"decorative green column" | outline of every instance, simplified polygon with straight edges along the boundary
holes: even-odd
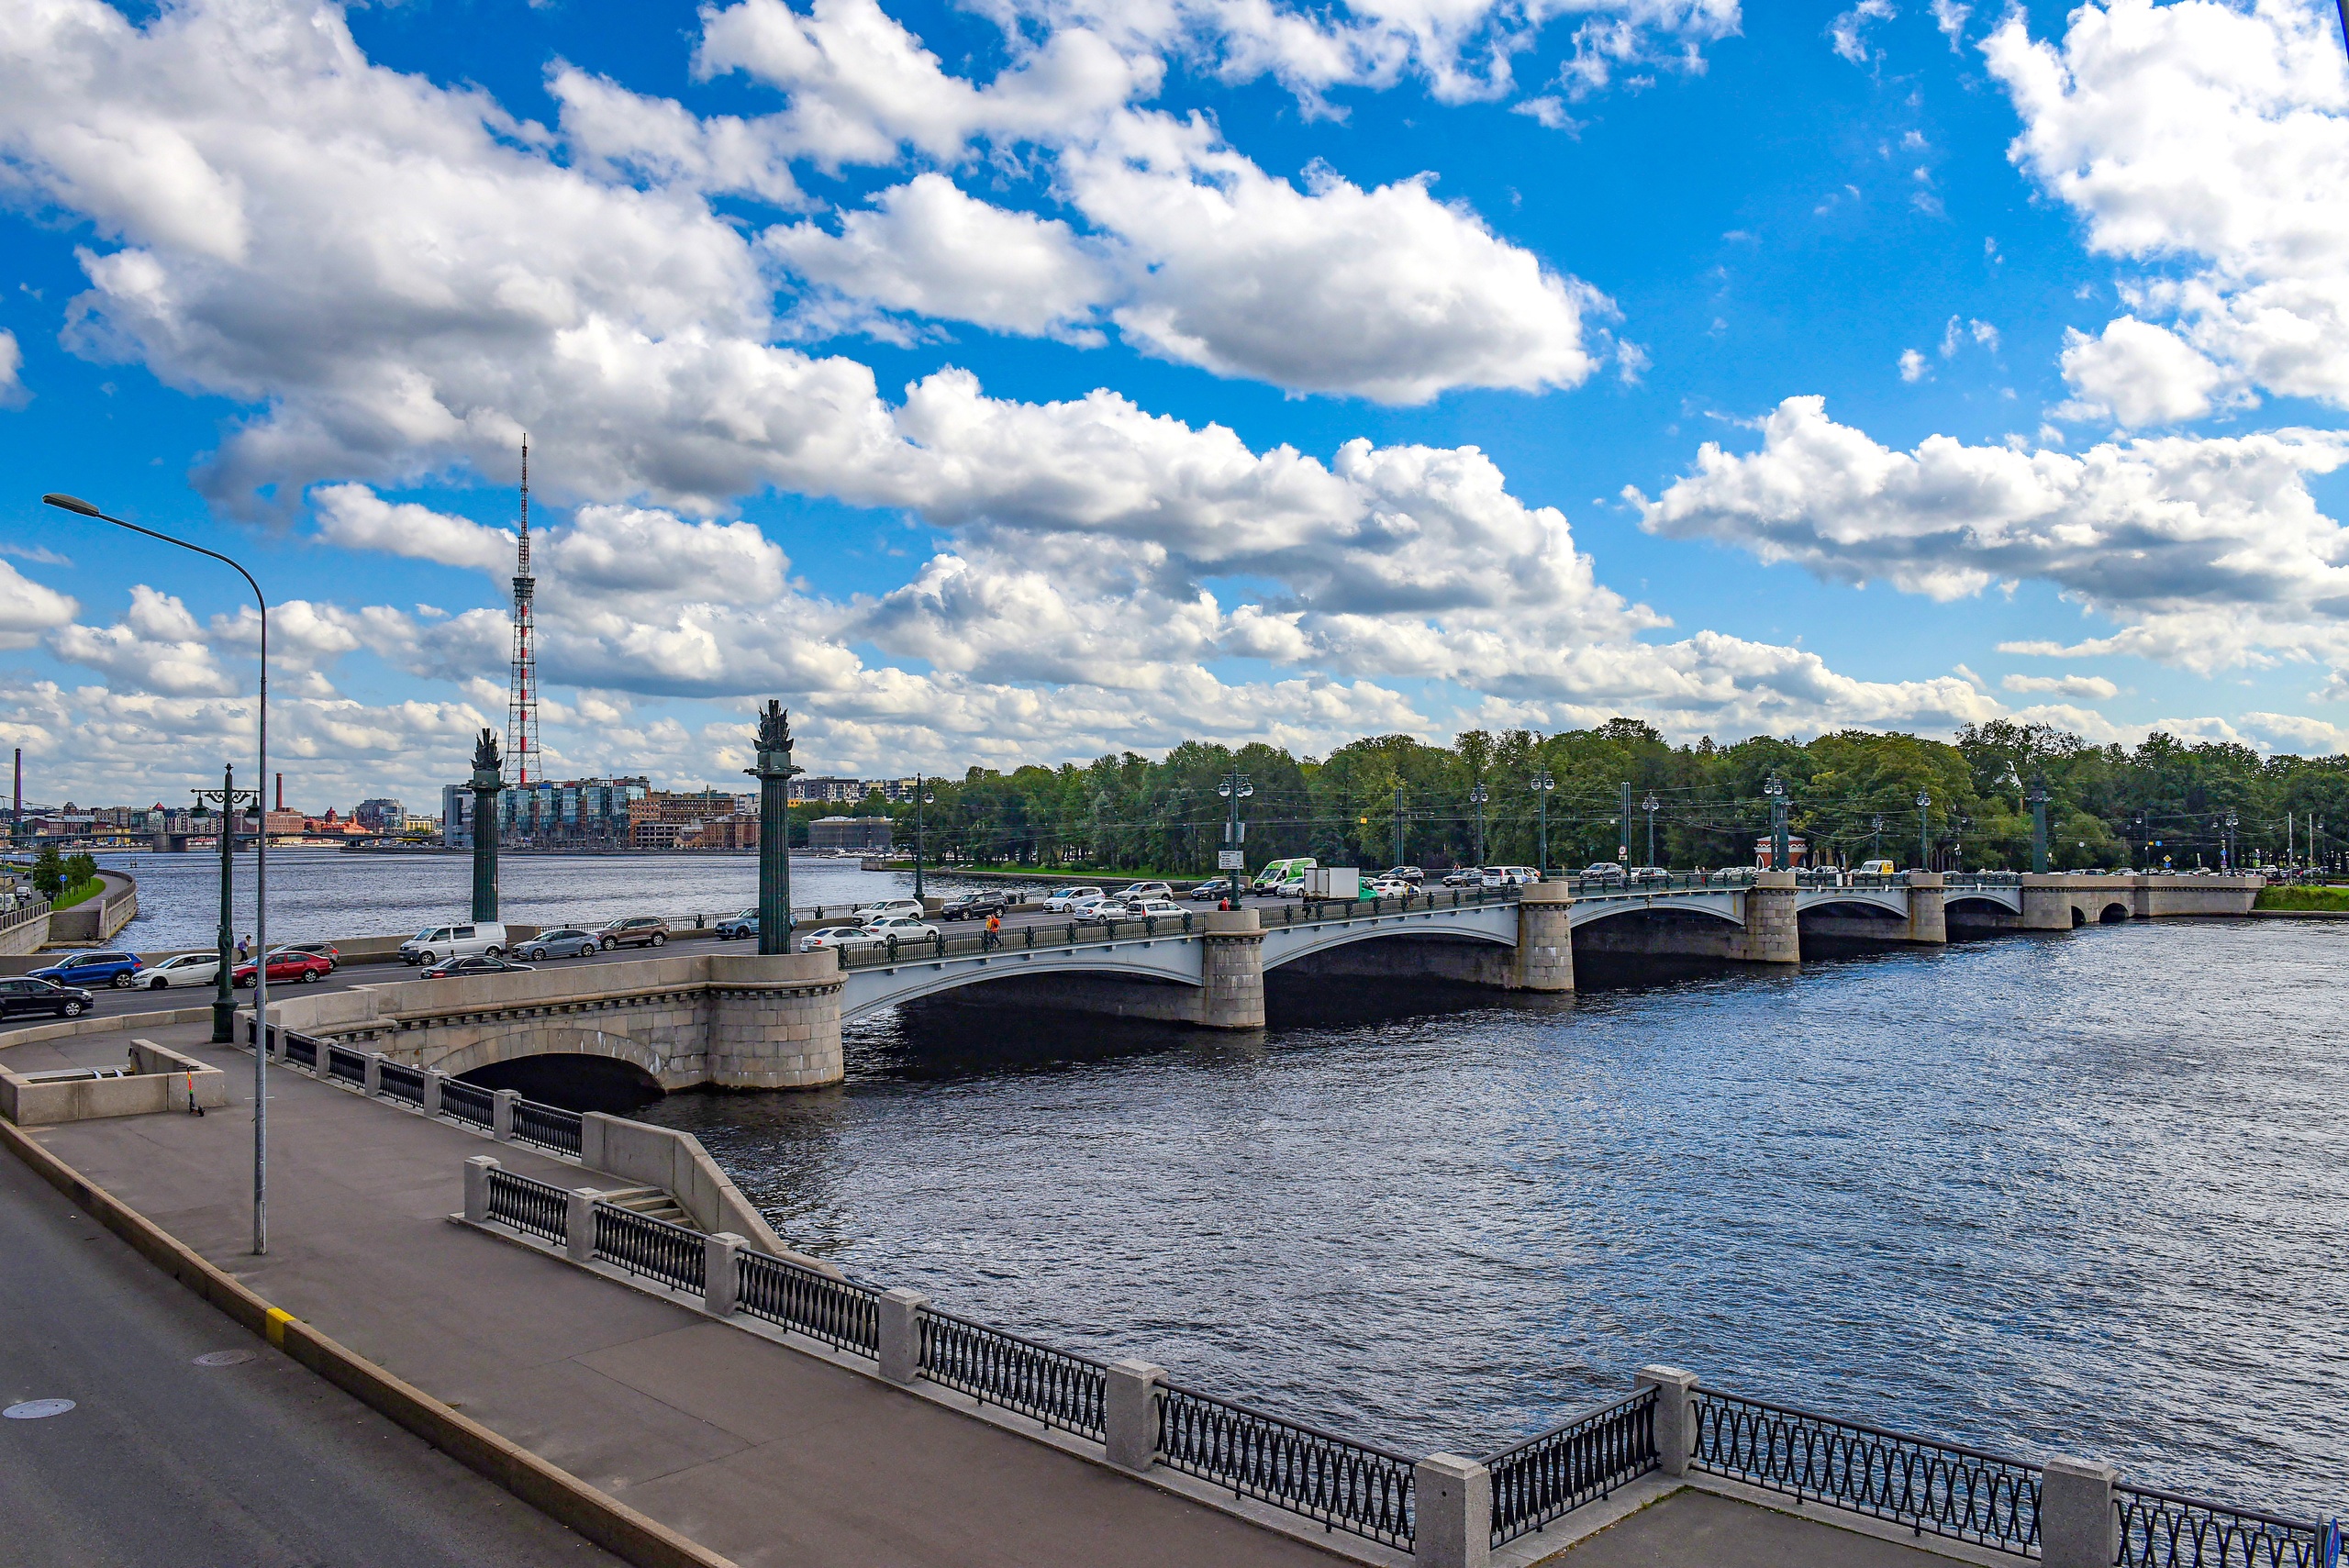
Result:
[[[792,762],[793,741],[788,728],[787,713],[773,698],[760,717],[755,767],[744,771],[761,784],[761,831],[759,853],[759,952],[763,955],[785,954],[791,951],[791,896],[788,855],[789,811],[787,784],[790,777],[803,771]]]
[[[2043,773],[2035,770],[2026,798],[2031,807],[2032,826],[2032,872],[2044,874],[2049,869],[2048,830],[2047,811],[2049,794]]]
[[[499,918],[497,796],[504,787],[498,743],[494,732],[484,727],[478,739],[470,784],[473,795],[472,918],[477,922],[495,921]]]

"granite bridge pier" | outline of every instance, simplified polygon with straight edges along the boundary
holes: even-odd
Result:
[[[1572,993],[1578,954],[1703,958],[1758,964],[1799,963],[1807,944],[1942,944],[1957,936],[2248,912],[2261,883],[2258,877],[1909,874],[1882,879],[1799,880],[1795,873],[1759,872],[1742,879],[1593,893],[1553,882],[1511,890],[1262,907],[1111,922],[1030,923],[996,935],[946,937],[893,947],[805,953],[683,955],[515,973],[365,985],[272,1004],[273,1021],[410,1066],[456,1076],[523,1057],[596,1056],[628,1064],[661,1088],[815,1089],[842,1078],[842,1024],[906,1003],[938,997],[1030,1009],[1076,1011],[1241,1031],[1264,1027],[1268,973],[1433,980],[1520,993]]]

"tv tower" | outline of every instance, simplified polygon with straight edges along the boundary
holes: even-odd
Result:
[[[535,579],[531,573],[528,467],[528,440],[525,435],[521,450],[520,521],[517,571],[514,577],[513,639],[505,765],[512,786],[529,786],[540,754],[533,598]]]

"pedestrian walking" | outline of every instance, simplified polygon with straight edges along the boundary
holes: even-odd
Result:
[[[246,962],[250,957],[251,938],[249,934],[239,938],[236,950],[239,962]]]

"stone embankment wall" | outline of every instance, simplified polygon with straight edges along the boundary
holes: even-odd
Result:
[[[136,880],[121,872],[106,870],[100,873],[105,886],[99,895],[64,910],[52,911],[49,917],[46,945],[54,948],[90,947],[106,942],[134,918],[139,910]]]

